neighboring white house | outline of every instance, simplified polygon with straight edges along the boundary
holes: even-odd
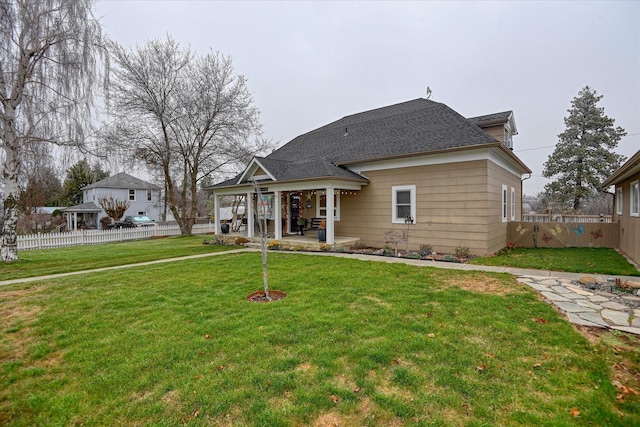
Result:
[[[100,218],[107,216],[105,212],[100,206],[99,199],[104,198],[113,198],[120,201],[129,201],[129,207],[124,215],[145,215],[154,221],[160,221],[162,213],[161,190],[158,186],[122,172],[82,188],[83,194],[83,203],[72,207],[66,208],[61,211],[66,215],[67,223],[67,229],[74,230],[81,228],[101,228]]]

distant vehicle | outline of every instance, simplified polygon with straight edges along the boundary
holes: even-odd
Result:
[[[109,224],[107,228],[128,228],[143,227],[154,226],[157,224],[147,216],[142,215],[140,216],[126,216],[123,220],[114,222],[113,224]]]

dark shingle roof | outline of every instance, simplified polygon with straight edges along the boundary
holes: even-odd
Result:
[[[493,124],[506,123],[509,119],[512,114],[512,111],[506,111],[504,112],[496,113],[487,115],[479,116],[467,119],[470,123],[481,127],[486,125]]]
[[[420,98],[414,100],[347,116],[295,138],[266,157],[255,159],[278,181],[283,181],[334,177],[338,178],[367,180],[344,166],[351,164],[388,158],[405,157],[447,150],[493,145],[497,147],[501,143],[479,127],[477,123],[486,123],[490,120],[508,120],[511,111],[467,119],[444,104]],[[238,183],[239,177],[217,184],[211,188],[231,186]]]
[[[107,188],[130,189],[149,189],[156,190],[161,189],[157,186],[145,181],[122,172],[81,188],[84,190],[94,188]]]
[[[347,169],[335,165],[327,161],[317,160],[298,161],[274,159],[270,157],[264,158],[256,158],[277,180],[282,181],[305,179],[312,177],[335,177],[349,179],[363,179],[363,177]]]
[[[348,116],[300,136],[266,157],[275,160],[284,160],[298,164],[321,160],[336,164],[345,164],[384,158],[407,156],[450,149],[491,144],[498,144],[497,140],[486,133],[459,114],[443,104],[424,99],[414,100]]]

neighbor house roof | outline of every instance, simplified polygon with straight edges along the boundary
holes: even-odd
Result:
[[[68,207],[61,210],[64,212],[100,212],[102,209],[99,207],[93,202],[87,202],[81,204],[70,207]]]
[[[606,188],[612,185],[615,185],[634,175],[640,173],[640,151],[638,151],[624,164],[618,169],[606,180],[602,183],[602,188]]]
[[[107,188],[130,189],[144,189],[159,190],[160,187],[122,172],[119,173],[92,184],[89,184],[81,189],[84,190],[95,188]]]

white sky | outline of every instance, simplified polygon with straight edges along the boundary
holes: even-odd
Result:
[[[514,139],[514,151],[533,171],[533,177],[523,182],[526,195],[536,195],[549,180],[541,177],[543,165],[554,148],[572,100],[586,84],[604,96],[599,105],[628,132],[615,151],[628,157],[640,149],[640,2],[514,2],[256,2],[103,0],[98,2],[96,14],[109,36],[129,49],[155,38],[164,38],[168,34],[182,44],[202,54],[211,49],[232,57],[236,73],[246,76],[261,116],[265,135],[281,145],[298,136],[344,116],[426,96],[427,85],[433,90],[432,100],[444,103],[467,118],[513,109],[519,133]]]

